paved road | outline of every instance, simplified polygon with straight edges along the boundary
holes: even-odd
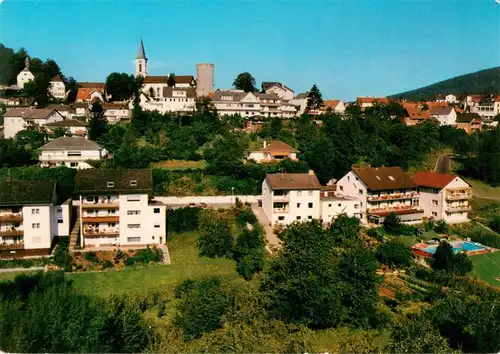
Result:
[[[27,272],[44,270],[44,267],[32,267],[28,268],[10,268],[0,269],[0,273],[19,272]]]
[[[438,160],[436,162],[435,168],[435,172],[440,173],[449,173],[451,170],[451,159],[449,155],[441,155],[443,156],[439,156]]]
[[[266,249],[272,254],[275,250],[281,246],[281,242],[278,238],[273,232],[272,228],[270,225],[269,221],[265,215],[263,209],[256,204],[252,204],[251,207],[259,222],[264,229],[266,237],[267,243]]]

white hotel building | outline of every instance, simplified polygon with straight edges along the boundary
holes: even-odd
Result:
[[[78,170],[75,183],[75,193],[79,195],[80,225],[82,236],[80,247],[119,246],[132,246],[138,248],[153,244],[166,244],[166,205],[152,201],[152,171],[148,169],[138,170],[118,170],[93,169],[89,170]]]

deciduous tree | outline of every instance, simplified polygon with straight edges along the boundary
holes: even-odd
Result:
[[[235,79],[233,83],[234,88],[237,89],[242,90],[246,92],[254,92],[258,91],[256,87],[256,81],[254,77],[249,73],[247,72],[243,72],[245,73],[240,73]]]

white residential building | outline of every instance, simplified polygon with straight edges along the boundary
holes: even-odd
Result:
[[[82,169],[93,168],[88,162],[89,160],[98,161],[107,156],[106,150],[98,144],[83,137],[61,137],[51,141],[40,148],[39,160],[42,167],[53,167],[64,166],[77,169]]]
[[[46,124],[45,126],[50,134],[54,133],[55,129],[64,129],[68,131],[71,136],[75,136],[86,137],[87,135],[87,124],[79,120],[73,119],[64,119],[66,120],[58,121]]]
[[[126,104],[114,103],[102,103],[102,107],[104,112],[104,115],[110,124],[115,124],[123,120],[129,120],[131,116],[131,112],[132,112]]]
[[[290,102],[292,104],[296,107],[297,115],[301,115],[305,113],[305,111],[307,108],[308,97],[308,93],[307,92],[305,93],[301,93],[294,97]]]
[[[143,93],[140,97],[140,104],[143,109],[149,111],[157,111],[161,113],[174,112],[187,114],[188,113],[193,113],[196,109],[196,90],[194,87],[182,88],[167,87],[162,88],[160,96],[152,98],[152,97]]]
[[[262,84],[262,88],[265,93],[269,94],[273,94],[278,96],[280,100],[291,101],[294,97],[294,91],[285,85],[281,83],[277,82],[263,82]]]
[[[324,106],[321,110],[323,112],[329,112],[341,115],[344,114],[346,108],[344,102],[341,100],[326,100],[323,102]]]
[[[75,185],[75,194],[79,195],[80,205],[80,220],[83,237],[81,237],[81,247],[117,246],[121,247],[126,246],[137,248],[153,244],[166,244],[166,208],[164,204],[152,201],[152,171],[147,169],[141,170],[116,170],[94,169],[92,170],[77,170]]]
[[[29,181],[9,180],[0,182],[0,258],[5,258],[25,256],[45,256],[50,255],[54,236],[69,237],[71,217],[71,200],[60,201],[57,191],[57,183],[53,181]]]
[[[379,167],[377,168],[354,168],[338,181],[336,185],[337,195],[342,196],[355,198],[360,201],[361,220],[366,223],[382,224],[386,216],[391,213],[395,213],[400,217],[402,222],[409,224],[414,224],[421,223],[424,212],[419,204],[419,196],[415,182],[408,177],[400,167]]]
[[[260,102],[257,94],[241,90],[219,91],[220,90],[214,92],[212,99],[212,102],[217,111],[221,115],[239,115],[242,117],[250,117],[259,116],[261,111]]]
[[[4,136],[6,139],[15,137],[17,133],[27,128],[31,124],[40,126],[44,126],[49,123],[64,120],[64,117],[55,109],[45,109],[23,108],[12,108],[3,115],[4,119]]]
[[[430,117],[434,117],[435,118],[439,121],[440,125],[455,125],[456,123],[457,114],[454,108],[455,107],[447,106],[431,106],[430,111]]]
[[[456,96],[452,94],[448,94],[446,95],[438,95],[436,98],[436,102],[454,103],[458,103],[459,102]]]
[[[66,96],[66,91],[65,86],[63,81],[59,75],[58,75],[53,78],[50,82],[49,92],[51,96],[57,99],[64,99]]]
[[[470,185],[458,176],[451,174],[441,174],[434,172],[417,172],[415,176],[415,182],[419,188],[420,198],[420,205],[424,211],[424,217],[436,220],[443,220],[449,223],[469,222],[468,213],[471,209],[470,201],[472,197],[472,189]]]
[[[351,217],[355,216],[359,217],[359,201],[354,198],[337,197],[324,190],[313,171],[309,171],[309,173],[288,173],[268,174],[262,184],[262,208],[271,225],[287,225],[296,221],[309,221],[313,219],[321,220],[324,223],[329,223],[339,215],[344,213]]]
[[[30,70],[30,65],[29,58],[30,57],[26,56],[25,61],[25,66],[23,70],[17,75],[17,88],[22,89],[23,89],[25,84],[35,79],[35,77],[31,71]]]
[[[250,151],[247,157],[247,160],[252,160],[258,163],[262,163],[277,162],[281,161],[285,159],[297,160],[297,150],[293,148],[289,145],[283,142],[279,141],[273,141],[268,144],[265,140],[262,148],[254,151]]]

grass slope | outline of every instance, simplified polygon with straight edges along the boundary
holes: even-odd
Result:
[[[431,99],[435,98],[436,95],[441,94],[453,93],[454,94],[486,94],[491,93],[493,94],[500,93],[500,67],[496,67],[494,68],[487,69],[459,76],[432,84],[424,87],[390,96],[396,98],[400,97],[412,100]]]
[[[481,255],[469,256],[473,264],[474,268],[471,274],[495,287],[500,287],[500,281],[494,278],[500,277],[500,251]]]

